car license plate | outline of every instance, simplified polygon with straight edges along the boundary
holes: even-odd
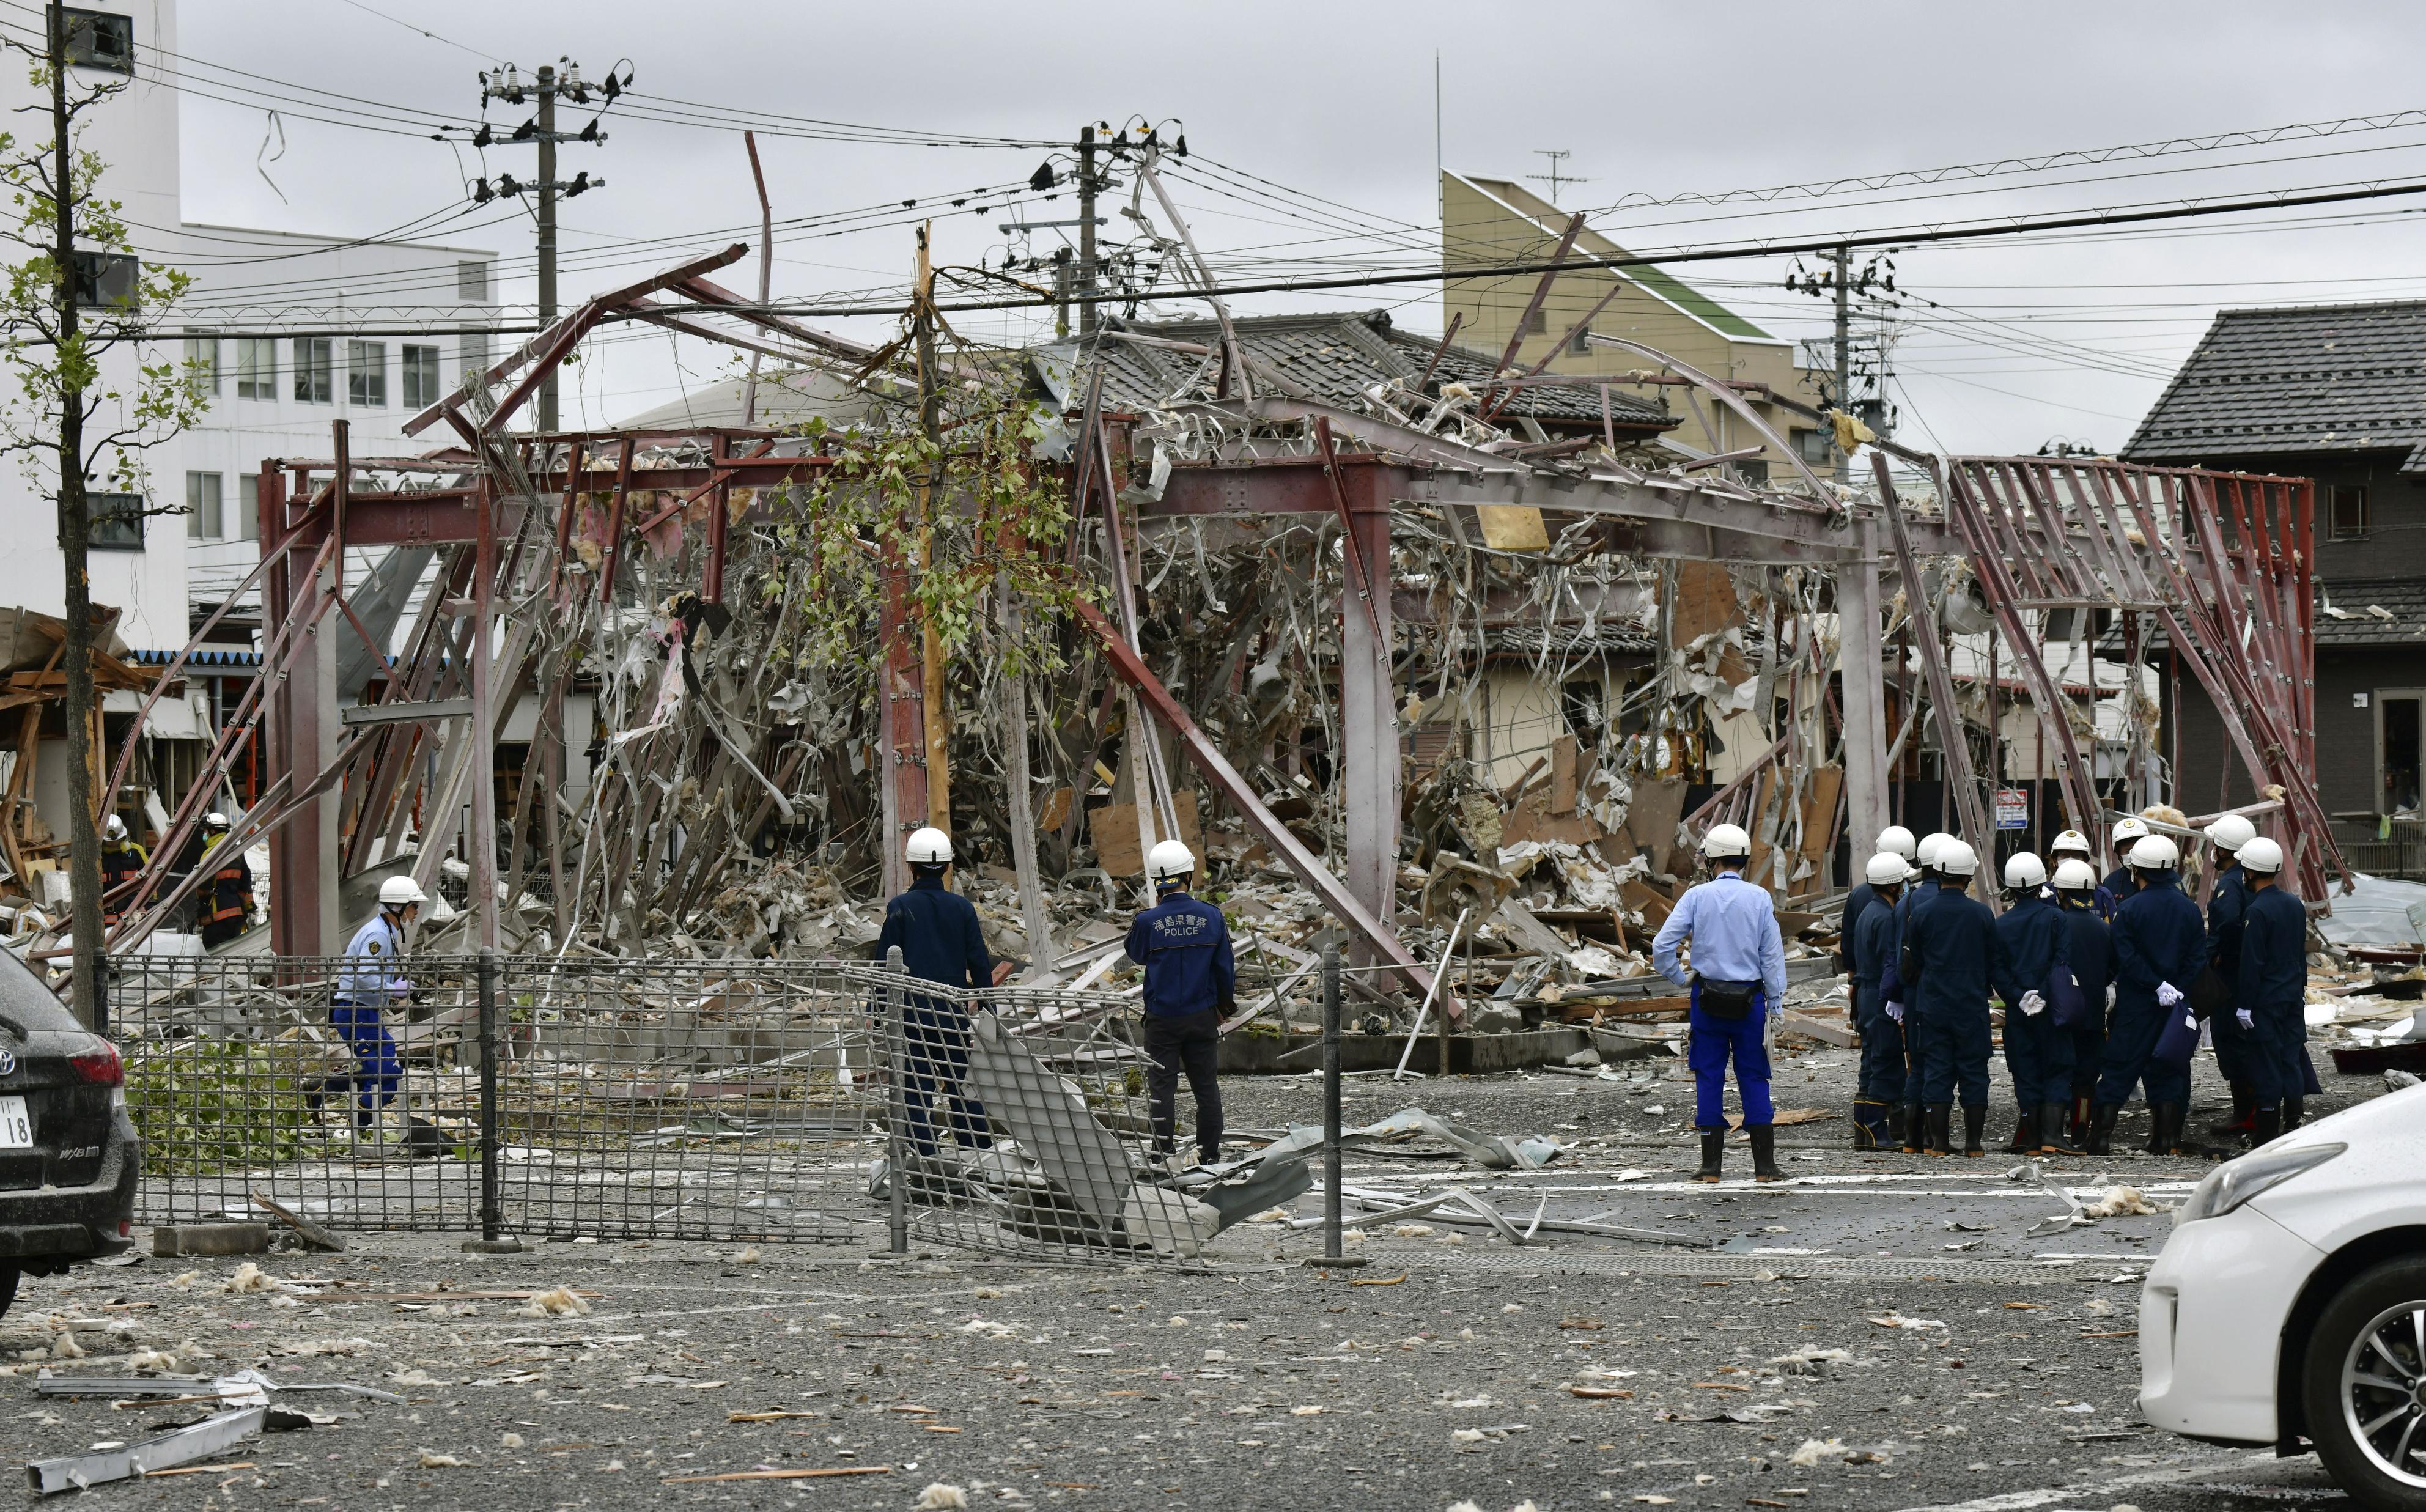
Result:
[[[0,1097],[0,1149],[31,1148],[34,1144],[33,1130],[25,1097]]]

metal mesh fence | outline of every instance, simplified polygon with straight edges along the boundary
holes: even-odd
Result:
[[[1206,1209],[1175,1194],[1154,1147],[1145,1070],[1119,995],[1009,988],[962,994],[858,964],[494,957],[415,957],[396,967],[410,983],[342,960],[261,957],[127,957],[112,963],[111,1030],[125,1055],[129,1108],[145,1144],[139,1219],[154,1224],[257,1213],[256,1194],[332,1228],[449,1230],[521,1237],[678,1238],[952,1245],[1075,1261],[1187,1258],[1212,1230]]]

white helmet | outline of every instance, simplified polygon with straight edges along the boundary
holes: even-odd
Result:
[[[393,875],[382,881],[378,894],[381,906],[394,907],[429,902],[428,896],[410,875]]]
[[[914,866],[943,866],[950,864],[954,857],[952,845],[948,837],[939,829],[930,826],[917,829],[907,841],[907,858]]]
[[[1877,850],[1882,853],[1891,853],[1906,860],[1912,859],[1917,854],[1917,843],[1913,834],[1908,828],[1899,825],[1891,825],[1882,831],[1877,837]]]
[[[1865,870],[1865,880],[1873,886],[1900,886],[1911,876],[1911,869],[1903,857],[1891,851],[1883,850],[1868,860]]]
[[[2025,850],[2009,857],[2004,866],[2004,884],[2010,889],[2036,888],[2045,885],[2047,877],[2046,867],[2040,856]]]
[[[1196,870],[1196,859],[1184,841],[1175,838],[1159,841],[1149,854],[1146,867],[1148,882],[1157,885],[1173,880],[1184,881]]]
[[[2134,845],[2127,859],[2132,868],[2144,870],[2167,870],[2175,867],[2179,859],[2179,848],[2170,837],[2150,834]]]
[[[2097,886],[2098,880],[2094,868],[2085,859],[2068,857],[2058,864],[2054,873],[2054,886],[2060,891],[2089,891]]]
[[[1751,847],[1750,837],[1743,828],[1730,823],[1721,823],[1711,827],[1702,839],[1701,850],[1703,854],[1712,860],[1748,858]]]
[[[2048,850],[2051,855],[2075,854],[2084,856],[2094,854],[2094,847],[2084,833],[2075,829],[2067,829],[2055,837]]]
[[[207,814],[204,821],[204,828],[214,830],[225,830],[230,828],[230,821],[224,813],[214,810]]]
[[[2125,816],[2114,824],[2111,836],[2111,842],[2117,846],[2127,846],[2149,837],[2151,833],[2145,821],[2138,816]]]
[[[2283,849],[2275,840],[2262,837],[2253,837],[2241,845],[2238,853],[2239,862],[2245,871],[2268,875],[2279,873],[2284,864]]]
[[[122,819],[114,813],[106,818],[104,828],[104,837],[111,841],[123,840],[127,835],[127,830]]]
[[[1975,874],[1978,868],[1978,857],[1972,847],[1962,839],[1947,837],[1941,842],[1936,853],[1935,866],[1938,870],[1949,877],[1966,878]]]
[[[1933,832],[1919,840],[1916,848],[1917,864],[1922,868],[1929,869],[1937,867],[1937,858],[1944,845],[1954,838],[1951,835],[1942,832]]]
[[[2256,835],[2256,827],[2248,818],[2238,814],[2225,814],[2218,819],[2208,827],[2208,837],[2216,848],[2226,853],[2239,853]]]

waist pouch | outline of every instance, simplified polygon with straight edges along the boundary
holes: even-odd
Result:
[[[2090,1016],[2085,997],[2073,972],[2067,967],[2060,967],[2051,972],[2046,992],[2050,1017],[2054,1026],[2061,1029],[2072,1029]]]
[[[1736,1020],[1746,1017],[1761,990],[1758,983],[1723,983],[1703,978],[1697,980],[1697,1004],[1710,1017],[1722,1020]]]

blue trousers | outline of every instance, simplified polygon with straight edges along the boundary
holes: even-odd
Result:
[[[2261,1075],[2255,1064],[2264,1054],[2240,1027],[2236,1016],[2230,1010],[2218,1013],[2208,1019],[2218,1072],[2230,1082],[2253,1080]]]
[[[2057,1029],[2048,1010],[2032,1016],[2009,1006],[2004,1027],[2004,1059],[2021,1109],[2033,1114],[2041,1104],[2066,1102],[2072,1095],[2075,1045],[2074,1031]]]
[[[1931,1104],[1959,1102],[1965,1107],[1985,1108],[1989,1101],[1988,1062],[1991,1050],[1991,1032],[1985,1001],[1975,1007],[1943,1007],[1910,1011],[1917,1021],[1922,1065],[1922,1103]]]
[[[983,1105],[966,1091],[969,1027],[966,1016],[950,1008],[922,1007],[914,1002],[904,1008],[903,1073],[907,1116],[913,1144],[921,1155],[932,1156],[938,1151],[933,1123],[933,1104],[941,1099],[948,1104],[947,1122],[957,1143],[969,1149],[992,1148],[992,1131]]]
[[[1886,1015],[1875,990],[1857,988],[1857,1029],[1862,1041],[1856,1095],[1865,1099],[1893,1104],[1904,1101],[1906,1087],[1906,1050],[1902,1027]]]
[[[2241,1033],[2247,1051],[2247,1075],[2259,1106],[2277,1107],[2284,1098],[2300,1098],[2307,1095],[2307,1083],[2312,1074],[2305,1054],[2305,1003],[2295,1000],[2289,1003],[2252,1007],[2255,1029]]]
[[[381,1009],[376,1005],[357,1005],[340,1002],[332,1005],[332,1026],[354,1052],[360,1068],[353,1078],[337,1078],[325,1084],[325,1091],[342,1093],[348,1082],[358,1094],[355,1123],[365,1128],[373,1121],[376,1110],[395,1101],[402,1068],[397,1047],[384,1023]]]
[[[1724,1091],[1727,1067],[1732,1061],[1747,1126],[1771,1124],[1774,1108],[1770,1095],[1771,1065],[1763,1038],[1767,1009],[1764,993],[1755,995],[1750,1012],[1739,1019],[1718,1019],[1703,1013],[1697,984],[1689,1016],[1690,1037],[1688,1061],[1697,1080],[1696,1128],[1706,1130],[1725,1129]]]
[[[2070,1092],[2075,1098],[2094,1096],[2101,1064],[2106,1036],[2106,1008],[2101,996],[2089,1005],[2084,1016],[2068,1031],[2072,1044]]]
[[[2095,1095],[2098,1103],[2116,1107],[2127,1101],[2135,1086],[2144,1086],[2148,1103],[2187,1103],[2190,1086],[2189,1063],[2159,1061],[2152,1055],[2168,1017],[2178,1010],[2162,1009],[2151,994],[2140,994],[2127,988],[2119,993],[2103,1052]]]

